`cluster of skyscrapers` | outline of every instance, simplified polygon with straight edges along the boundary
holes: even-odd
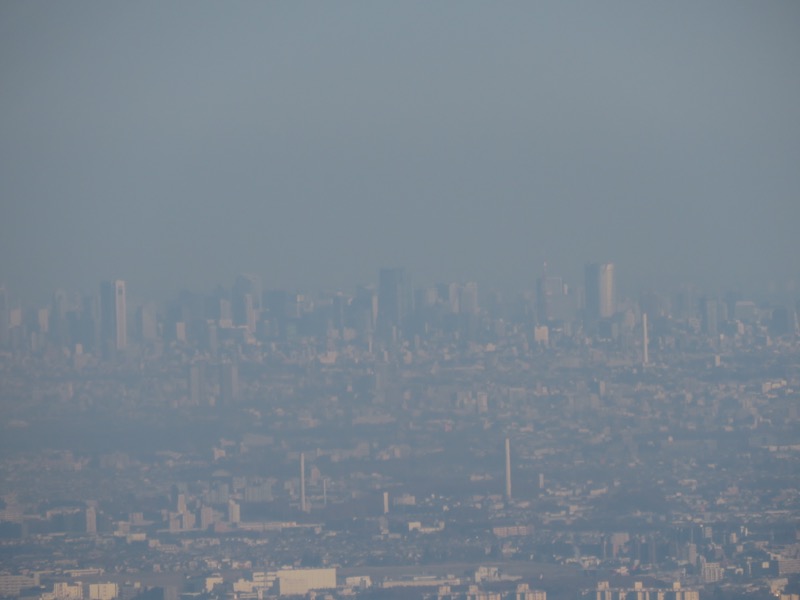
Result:
[[[221,331],[235,331],[242,338],[264,331],[266,317],[270,337],[286,338],[296,334],[299,320],[315,302],[307,295],[277,290],[263,291],[259,276],[240,274],[229,291],[219,287],[207,295],[184,291],[162,311],[154,305],[146,303],[129,312],[125,281],[118,279],[102,282],[99,295],[79,299],[60,290],[54,293],[52,306],[23,314],[22,308],[12,308],[6,290],[0,287],[0,345],[29,345],[32,333],[68,348],[108,357],[125,350],[129,344],[129,332],[133,331],[137,342],[151,342],[161,338],[168,340],[204,340],[213,346]],[[379,271],[377,290],[368,286],[360,287],[352,297],[337,293],[327,300],[326,316],[334,327],[350,326],[381,342],[397,342],[418,332],[420,314],[429,321],[433,313],[455,315],[467,320],[481,312],[476,282],[438,284],[414,289],[408,272],[402,268],[384,268]],[[585,275],[585,302],[578,298],[561,277],[545,273],[536,281],[536,318],[538,323],[565,321],[583,304],[588,320],[597,321],[614,316],[616,304],[614,264],[587,264]],[[133,317],[134,327],[129,327],[129,316]],[[25,340],[14,339],[22,332]]]
[[[640,328],[646,352],[648,328],[669,312],[697,317],[702,332],[713,338],[723,334],[719,324],[754,320],[759,307],[735,294],[727,294],[724,300],[683,291],[672,300],[644,291],[636,303],[620,299],[614,263],[590,263],[585,266],[582,286],[571,286],[560,276],[549,272],[546,264],[533,289],[512,300],[490,291],[480,298],[476,282],[451,282],[413,287],[409,272],[402,268],[384,268],[379,271],[377,285],[359,286],[353,294],[333,292],[316,295],[280,290],[264,290],[259,276],[240,273],[228,289],[218,286],[209,293],[183,291],[163,307],[147,302],[132,308],[127,298],[126,282],[119,279],[102,282],[98,294],[82,297],[59,290],[54,293],[50,306],[26,311],[10,302],[8,291],[0,287],[0,348],[37,351],[48,345],[98,357],[111,358],[125,351],[132,341],[138,346],[161,342],[193,343],[215,357],[220,347],[230,342],[247,345],[258,340],[285,341],[305,337],[329,337],[332,330],[341,339],[354,336],[370,349],[376,343],[384,347],[429,336],[434,330],[460,334],[461,339],[475,339],[479,329],[488,327],[487,315],[527,324],[538,343],[547,344],[554,334],[571,335],[579,330],[591,337],[614,340],[622,329]],[[771,327],[777,334],[797,327],[797,311],[778,306],[771,310]]]

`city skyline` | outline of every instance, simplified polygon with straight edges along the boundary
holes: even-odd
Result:
[[[547,265],[531,266],[530,271],[507,286],[492,286],[468,273],[462,278],[449,279],[444,277],[425,279],[414,277],[413,271],[404,267],[376,268],[371,278],[350,282],[343,281],[329,285],[311,281],[307,285],[282,286],[277,282],[271,282],[263,275],[234,270],[221,280],[209,280],[195,287],[178,285],[158,290],[133,286],[134,307],[155,302],[161,304],[184,292],[213,294],[216,290],[227,289],[232,293],[231,316],[238,325],[247,311],[243,302],[258,302],[258,309],[268,308],[261,305],[269,293],[281,291],[316,294],[335,292],[354,293],[361,288],[372,286],[380,296],[381,274],[387,272],[404,273],[413,291],[449,284],[475,284],[481,295],[492,292],[516,295],[532,292],[543,311],[548,312],[547,305],[553,301],[552,297],[579,292],[583,301],[595,305],[594,311],[599,310],[600,297],[603,297],[603,314],[608,317],[608,307],[623,299],[635,300],[641,294],[650,292],[670,294],[683,290],[717,299],[727,294],[736,293],[761,302],[775,301],[786,302],[800,296],[800,285],[790,278],[782,282],[767,281],[762,285],[740,286],[733,281],[710,285],[681,280],[671,285],[665,281],[651,285],[636,280],[629,274],[623,273],[620,278],[618,261],[608,262],[585,261],[557,272]],[[44,293],[31,295],[3,281],[0,286],[4,291],[6,303],[12,302],[16,305],[41,306],[53,303],[54,294],[69,294],[89,297],[95,294],[98,285],[115,279],[102,278],[85,287],[62,281]],[[249,293],[242,292],[242,285],[253,285],[256,280],[260,288]],[[597,273],[589,272],[598,269],[610,268],[611,272],[602,277]],[[586,294],[591,288],[596,288],[597,296],[591,291],[588,301]],[[130,281],[127,277],[119,280],[130,287]]]
[[[800,1],[557,2],[260,2],[42,2],[0,1],[0,566],[0,600],[278,600],[282,598],[476,600],[800,600],[800,19]]]
[[[659,329],[670,328],[686,319],[695,319],[695,327],[715,345],[725,339],[739,336],[743,327],[757,324],[765,334],[783,335],[800,331],[800,298],[796,294],[764,301],[731,290],[720,296],[687,287],[666,291],[642,290],[630,297],[619,296],[614,263],[587,263],[584,268],[584,285],[573,286],[544,266],[541,275],[527,291],[509,295],[483,289],[474,281],[413,285],[411,275],[404,267],[379,268],[377,283],[346,292],[330,290],[316,294],[265,288],[257,274],[237,274],[230,287],[219,285],[208,291],[182,291],[161,304],[146,300],[129,304],[126,281],[119,279],[101,282],[98,294],[83,295],[58,288],[47,306],[26,305],[10,300],[8,290],[0,286],[0,349],[39,351],[48,347],[113,361],[159,342],[199,344],[207,357],[217,356],[223,341],[256,344],[291,340],[299,335],[322,336],[336,330],[338,335],[362,340],[370,354],[377,348],[389,349],[447,332],[490,340],[493,319],[508,320],[523,328],[535,344],[550,348],[551,337],[600,342],[618,341],[639,328],[641,364],[650,365],[648,313]],[[218,380],[226,398],[238,396],[237,374],[224,368]],[[190,397],[200,398],[204,396],[197,382],[203,378],[203,364],[192,364],[189,369]],[[129,337],[134,341],[131,352],[127,352]]]
[[[635,274],[619,269],[626,261],[617,259],[600,263],[586,258],[581,261],[548,268],[533,260],[519,277],[511,276],[510,272],[498,283],[498,277],[479,278],[476,273],[466,270],[458,277],[432,274],[423,278],[407,266],[401,269],[414,275],[413,285],[427,286],[450,282],[476,282],[483,291],[490,290],[514,294],[532,291],[543,293],[539,286],[548,278],[552,286],[558,279],[570,288],[587,290],[587,266],[610,264],[615,268],[613,294],[631,297],[643,291],[651,290],[663,293],[682,288],[698,290],[713,296],[720,296],[734,291],[759,300],[794,297],[800,293],[800,277],[788,275],[784,278],[767,277],[757,281],[744,282],[736,277],[726,280],[693,280],[689,278],[657,279],[651,271],[647,277],[637,278]],[[243,271],[235,268],[219,278],[210,275],[193,282],[183,279],[178,271],[170,277],[171,283],[165,287],[155,288],[140,280],[128,276],[123,279],[132,286],[134,297],[138,302],[156,301],[163,302],[184,290],[209,291],[220,286],[226,287],[233,277],[257,277],[262,283],[264,292],[271,290],[291,290],[312,293],[320,293],[333,290],[354,290],[360,286],[380,285],[379,266],[375,265],[371,273],[361,278],[333,280],[327,278],[316,281],[310,278],[300,282],[290,279],[281,281],[274,279],[255,268],[248,269],[251,274],[242,275]],[[28,304],[44,304],[51,299],[54,292],[62,290],[84,294],[91,294],[97,283],[110,280],[107,276],[101,276],[93,281],[55,279],[50,283],[42,282],[40,290],[35,292],[28,286],[17,287],[12,281],[0,280],[0,285],[10,292],[15,300]]]

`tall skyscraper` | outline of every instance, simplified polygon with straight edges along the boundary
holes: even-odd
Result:
[[[573,316],[574,308],[572,304],[572,298],[568,293],[568,287],[560,276],[549,275],[545,272],[536,282],[536,313],[538,323],[543,325],[555,320],[567,321]]]
[[[257,275],[247,274],[239,274],[236,279],[232,291],[232,301],[231,305],[232,309],[234,324],[238,326],[246,325],[251,332],[255,331],[256,325],[262,306],[262,291],[261,280]]]
[[[90,506],[85,510],[86,524],[86,533],[93,535],[97,533],[97,518],[96,509],[94,506]]]
[[[405,270],[401,268],[385,268],[380,270],[379,279],[377,329],[379,334],[385,339],[390,339],[399,334],[411,313],[412,307],[412,291],[409,278]]]
[[[101,328],[103,342],[107,349],[117,351],[126,349],[127,343],[126,298],[125,282],[121,280],[114,280],[101,283]]]
[[[586,303],[587,317],[591,319],[603,319],[612,317],[616,311],[616,291],[615,272],[613,263],[593,263],[586,266],[585,271]]]

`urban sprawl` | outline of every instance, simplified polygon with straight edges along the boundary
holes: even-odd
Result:
[[[261,600],[272,597],[361,598],[668,600],[800,597],[800,345],[797,298],[752,298],[736,293],[711,294],[689,286],[667,293],[644,291],[629,299],[618,293],[614,264],[589,264],[579,286],[545,271],[526,294],[480,293],[475,282],[413,287],[404,268],[381,269],[376,285],[314,295],[264,289],[259,276],[241,275],[208,293],[182,292],[164,306],[146,302],[133,306],[124,280],[107,281],[88,297],[57,290],[47,307],[21,306],[10,288],[0,288],[0,596],[42,600]]]

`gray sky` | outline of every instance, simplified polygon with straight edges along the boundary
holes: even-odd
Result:
[[[239,2],[6,2],[0,3],[0,280],[23,297],[40,297],[57,287],[95,291],[101,278],[126,278],[130,292],[162,297],[181,287],[207,289],[243,271],[263,274],[266,287],[343,287],[375,280],[379,266],[406,265],[416,281],[475,279],[488,285],[528,287],[546,259],[552,270],[577,280],[586,260],[614,261],[620,277],[631,287],[691,281],[702,286],[747,287],[800,279],[800,3],[796,2]]]

